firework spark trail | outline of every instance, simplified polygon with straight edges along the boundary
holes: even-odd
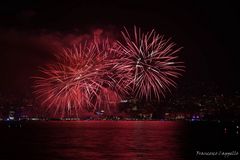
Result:
[[[156,98],[160,101],[161,96],[165,96],[166,91],[171,92],[170,86],[176,87],[175,79],[179,77],[184,70],[183,62],[179,62],[177,53],[179,52],[181,48],[175,49],[175,43],[169,41],[171,39],[165,40],[164,37],[158,34],[153,30],[145,34],[141,32],[140,28],[138,29],[134,26],[134,37],[130,36],[130,35],[126,28],[122,33],[125,42],[118,42],[120,48],[118,52],[122,57],[118,63],[124,66],[125,74],[125,86],[131,86],[132,94],[140,98],[144,98],[147,100],[151,100],[152,98]]]
[[[107,40],[102,41],[95,41],[87,42],[83,45],[75,46],[72,48],[63,49],[61,54],[56,54],[58,64],[48,65],[41,69],[43,76],[39,77],[35,77],[35,88],[37,96],[42,102],[42,106],[47,106],[46,108],[56,113],[61,112],[63,117],[73,111],[77,115],[82,110],[95,111],[101,109],[108,109],[121,99],[119,95],[122,90],[120,85],[118,85],[117,80],[114,57],[114,46]]]

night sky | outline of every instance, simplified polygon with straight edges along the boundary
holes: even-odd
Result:
[[[2,94],[21,94],[30,93],[31,89],[31,76],[37,74],[37,68],[47,62],[51,61],[53,51],[52,47],[61,44],[68,45],[79,40],[83,36],[87,36],[91,35],[93,31],[103,29],[111,35],[118,35],[121,29],[125,26],[130,29],[135,25],[147,31],[154,28],[157,32],[163,34],[167,37],[172,37],[179,47],[184,47],[181,53],[181,59],[186,63],[186,71],[183,78],[179,81],[179,85],[187,84],[191,85],[192,82],[214,82],[221,88],[223,92],[233,92],[239,89],[239,64],[238,60],[239,48],[239,37],[237,23],[240,18],[236,15],[239,10],[238,4],[227,1],[223,2],[211,3],[208,1],[163,1],[155,2],[152,0],[147,0],[136,2],[131,2],[126,0],[108,1],[95,1],[90,0],[84,1],[51,1],[46,1],[19,2],[10,1],[0,2],[0,70],[1,74],[0,83],[0,90]]]

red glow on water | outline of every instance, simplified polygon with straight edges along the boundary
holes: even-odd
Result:
[[[184,141],[183,136],[182,127],[179,123],[173,122],[145,121],[86,121],[66,122],[62,121],[56,122],[51,121],[49,122],[42,121],[44,122],[29,123],[21,129],[14,132],[11,130],[2,130],[0,139],[3,147],[1,150],[0,159],[6,159],[5,156],[9,158],[12,154],[8,153],[15,153],[18,157],[13,159],[23,159],[27,157],[30,159],[47,159],[51,160],[56,159],[70,160],[89,159],[89,160],[96,159],[112,159],[116,160],[147,159],[184,159],[182,154],[180,151],[181,145]],[[2,138],[8,135],[11,139]],[[9,143],[14,145],[9,146]],[[26,153],[26,147],[28,150]]]

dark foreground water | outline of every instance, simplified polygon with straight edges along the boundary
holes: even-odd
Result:
[[[239,153],[240,145],[238,129],[236,124],[206,123],[208,122],[178,122],[156,121],[73,121],[71,122],[58,121],[54,122],[27,122],[20,128],[9,128],[0,123],[0,160],[18,159],[25,160],[96,160],[100,159],[105,160],[149,160],[153,159],[160,160],[187,160],[193,159],[200,160],[223,159],[240,159]],[[228,157],[223,155],[228,153]]]

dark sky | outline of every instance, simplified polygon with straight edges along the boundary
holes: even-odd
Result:
[[[76,1],[72,0],[64,1],[47,0],[49,1],[15,2],[10,0],[5,2],[0,2],[0,62],[1,70],[0,88],[2,93],[24,93],[30,91],[31,81],[30,77],[37,73],[37,67],[50,60],[51,56],[49,46],[59,42],[64,43],[85,34],[91,34],[91,31],[98,28],[103,29],[114,34],[122,29],[123,25],[131,29],[135,25],[145,30],[154,29],[167,37],[171,37],[180,46],[184,47],[181,54],[187,68],[181,83],[190,84],[195,81],[210,81],[215,83],[222,88],[223,91],[230,92],[239,89],[239,80],[238,76],[239,70],[238,56],[239,52],[239,37],[237,23],[240,18],[236,15],[239,10],[238,4],[227,1],[223,2],[217,1],[215,3],[207,1],[161,1],[146,0],[135,2],[129,0],[105,1],[94,1],[90,0],[84,1]]]

